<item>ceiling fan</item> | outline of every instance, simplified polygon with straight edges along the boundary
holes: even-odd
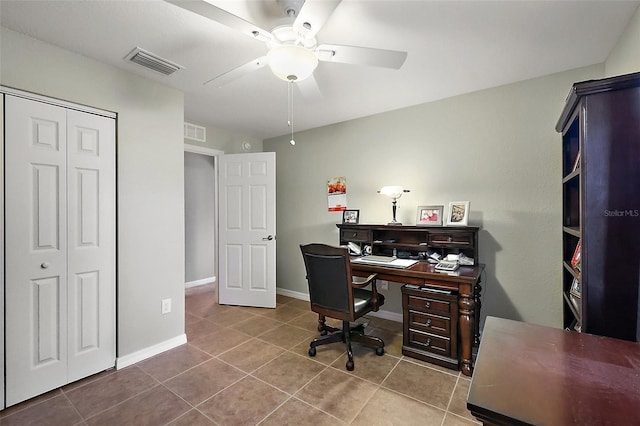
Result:
[[[331,44],[317,44],[316,35],[342,0],[275,0],[284,15],[294,19],[290,25],[282,25],[267,31],[229,12],[203,0],[165,0],[170,3],[210,19],[235,30],[239,31],[256,40],[265,42],[269,49],[267,54],[213,78],[205,83],[223,86],[251,72],[268,65],[273,73],[281,79],[290,82],[299,82],[306,79],[313,80],[313,72],[320,61],[335,62],[398,69],[402,66],[407,56],[407,52],[354,46]]]

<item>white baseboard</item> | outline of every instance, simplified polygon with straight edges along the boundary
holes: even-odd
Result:
[[[166,351],[187,343],[186,333],[176,337],[146,348],[125,356],[116,358],[116,369],[121,369],[129,366],[141,361],[159,354]]]
[[[198,280],[187,282],[185,282],[185,288],[187,288],[199,286],[214,283],[217,281],[216,275],[211,277],[209,277]]]
[[[369,312],[367,315],[402,323],[403,319],[403,314],[384,310],[380,310],[376,312]],[[309,301],[309,295],[306,293],[298,292],[281,288],[277,288],[275,293],[301,300]]]

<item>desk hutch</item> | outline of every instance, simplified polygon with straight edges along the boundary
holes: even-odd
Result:
[[[340,244],[356,243],[362,247],[370,245],[372,254],[389,255],[396,252],[398,257],[416,258],[421,261],[407,269],[352,263],[352,274],[363,277],[374,272],[378,274],[379,279],[402,283],[403,317],[403,354],[412,357],[453,369],[461,369],[464,374],[470,376],[473,370],[472,347],[479,345],[479,323],[481,304],[480,276],[485,266],[478,264],[477,227],[433,227],[338,224],[340,232]],[[427,250],[434,250],[442,255],[462,253],[476,261],[475,265],[460,267],[455,273],[437,272],[433,265],[422,259]]]
[[[564,314],[564,327],[589,333],[635,341],[640,341],[640,72],[606,79],[581,82],[573,85],[555,130],[562,133],[563,206],[562,251]],[[580,261],[575,255],[580,252]]]

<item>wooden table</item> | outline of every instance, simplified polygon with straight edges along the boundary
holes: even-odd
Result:
[[[499,425],[632,425],[640,425],[640,343],[626,341],[491,317],[487,317],[485,325],[466,406],[473,415],[486,424]]]
[[[445,273],[436,271],[433,265],[425,261],[421,261],[410,267],[403,269],[351,262],[352,274],[358,276],[366,276],[372,273],[377,273],[380,280],[416,285],[425,288],[450,291],[457,296],[458,310],[457,323],[459,330],[451,330],[451,338],[460,341],[461,353],[455,355],[459,360],[459,368],[466,376],[471,376],[473,372],[473,361],[472,350],[473,346],[479,344],[479,323],[481,304],[481,292],[480,277],[485,265],[467,266],[462,266],[456,271],[452,273]]]

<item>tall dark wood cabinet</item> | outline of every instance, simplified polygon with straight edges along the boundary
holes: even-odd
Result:
[[[640,72],[606,79],[574,83],[555,129],[562,134],[563,234],[562,238],[563,270],[564,326],[579,331],[640,342],[640,88]]]

